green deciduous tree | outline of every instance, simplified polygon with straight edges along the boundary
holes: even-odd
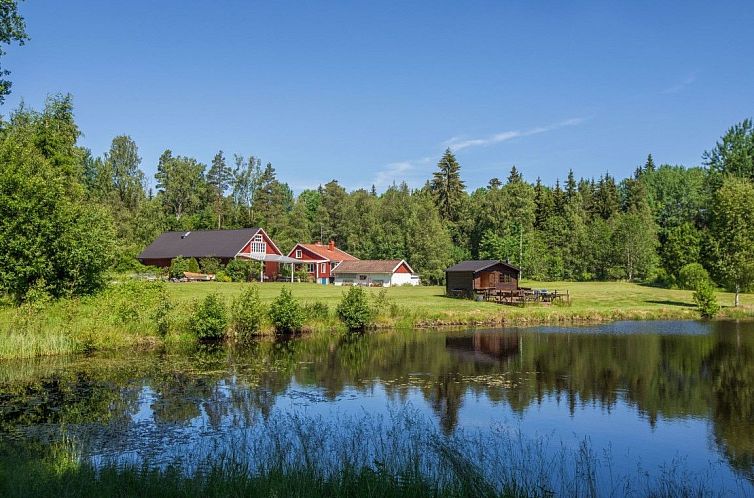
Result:
[[[78,131],[74,122],[70,97],[55,97],[48,101],[44,111],[40,113],[22,109],[13,114],[10,123],[3,123],[0,139],[0,288],[19,302],[33,286],[56,296],[88,294],[102,287],[105,281],[104,275],[111,262],[114,236],[111,219],[103,209],[84,203],[84,187],[79,183],[82,152],[76,146]]]
[[[720,187],[714,195],[711,220],[711,230],[714,259],[715,280],[722,284],[729,290],[735,292],[735,306],[739,305],[739,293],[751,288],[754,283],[754,184],[750,180],[731,176],[724,179]]]
[[[20,45],[22,45],[29,39],[26,33],[26,26],[24,18],[18,13],[17,0],[0,0],[0,46],[9,44],[16,42]],[[4,103],[4,99],[10,92],[12,83],[3,77],[10,75],[9,70],[0,69],[0,104]],[[0,48],[0,57],[5,56],[5,51]]]

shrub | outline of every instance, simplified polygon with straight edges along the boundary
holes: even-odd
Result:
[[[222,271],[218,271],[215,275],[215,280],[218,282],[232,282],[232,277],[228,276],[226,272],[221,270]]]
[[[368,326],[372,321],[374,313],[369,304],[369,300],[366,290],[359,286],[352,286],[344,294],[337,308],[337,315],[349,330],[362,330]]]
[[[208,274],[217,274],[222,268],[219,258],[201,258],[199,261],[199,267],[203,273]]]
[[[157,333],[162,337],[166,336],[170,329],[170,313],[174,306],[165,294],[162,300],[158,303],[154,311],[153,316],[155,322]]]
[[[269,315],[276,331],[281,332],[295,332],[300,330],[303,324],[303,313],[298,303],[287,288],[283,288],[277,298],[270,304]]]
[[[720,307],[714,292],[714,287],[711,281],[708,279],[700,282],[697,287],[693,295],[693,299],[697,305],[700,315],[704,318],[714,318],[720,310]]]
[[[231,308],[231,321],[234,332],[241,337],[245,337],[259,331],[261,327],[264,316],[264,311],[258,291],[257,286],[248,286],[238,297],[234,299]]]
[[[328,319],[330,315],[330,310],[328,306],[324,302],[316,301],[311,303],[306,304],[303,309],[306,319],[311,320],[321,320],[323,321]]]
[[[308,282],[309,280],[309,274],[307,270],[304,266],[301,266],[294,272],[294,276],[298,281],[303,282]]]
[[[682,267],[679,273],[678,283],[682,289],[691,290],[696,290],[702,284],[706,282],[710,282],[710,278],[706,269],[700,263],[691,263]]]
[[[227,328],[227,316],[225,304],[221,300],[218,295],[213,293],[206,296],[204,300],[197,305],[193,314],[191,323],[192,329],[198,338],[203,339],[214,339],[223,337]]]
[[[259,262],[239,259],[233,259],[226,265],[225,272],[234,282],[248,282],[254,277],[258,275],[261,268]]]
[[[179,256],[172,260],[169,270],[169,277],[177,279],[183,278],[185,272],[192,272],[196,273],[200,270],[198,264],[195,258],[186,258]]]

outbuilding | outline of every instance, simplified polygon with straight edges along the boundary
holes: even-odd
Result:
[[[520,270],[516,267],[507,262],[496,260],[472,260],[461,262],[446,269],[446,295],[457,297],[471,297],[475,294],[488,292],[493,290],[498,291],[514,291],[519,289]]]
[[[385,287],[403,285],[420,285],[420,278],[408,264],[405,260],[350,260],[343,261],[334,268],[333,272],[335,285],[356,285]]]

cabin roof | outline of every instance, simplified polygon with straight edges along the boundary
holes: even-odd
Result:
[[[512,270],[518,272],[520,269],[506,262],[498,260],[469,260],[467,261],[463,261],[446,269],[446,272],[478,272],[499,264],[506,266]]]
[[[411,273],[413,273],[413,269],[403,260],[350,260],[341,262],[333,271],[334,274],[341,273],[393,273],[401,264],[405,264]]]
[[[155,259],[174,258],[178,256],[200,258],[205,257],[234,258],[244,247],[261,229],[257,227],[237,230],[214,230],[174,231],[164,232],[138,256],[138,259]]]

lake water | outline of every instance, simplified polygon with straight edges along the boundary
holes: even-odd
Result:
[[[646,479],[662,483],[663,476],[678,480],[697,479],[710,490],[733,496],[754,494],[754,322],[619,322],[600,326],[511,328],[493,330],[391,331],[339,336],[318,335],[256,342],[244,347],[203,346],[184,351],[123,352],[27,361],[0,362],[0,436],[22,440],[52,440],[64,433],[75,442],[82,456],[93,461],[146,462],[153,466],[183,461],[187,467],[231,449],[236,456],[248,453],[257,459],[293,438],[289,453],[308,452],[299,445],[305,440],[317,447],[319,461],[336,467],[340,456],[361,454],[365,465],[400,452],[425,430],[471,445],[468,455],[485,446],[503,459],[519,458],[521,474],[550,475],[552,489],[561,490],[585,468],[591,468],[600,494],[623,495],[628,486],[639,490]],[[479,458],[482,472],[495,472],[492,462]]]

